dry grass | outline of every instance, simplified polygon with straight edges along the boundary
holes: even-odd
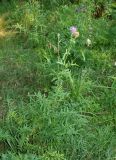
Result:
[[[10,36],[14,36],[16,33],[16,32],[9,30],[6,29],[7,21],[5,19],[8,14],[4,14],[0,16],[0,38],[5,38]]]

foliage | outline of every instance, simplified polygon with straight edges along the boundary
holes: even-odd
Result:
[[[1,110],[0,117],[0,147],[2,160],[57,160],[76,160],[97,159],[110,160],[115,159],[116,153],[115,147],[116,143],[115,137],[116,131],[116,116],[115,118],[116,110],[115,106],[116,102],[115,96],[116,86],[115,68],[116,66],[114,43],[115,45],[115,4],[111,1],[94,0],[92,1],[72,1],[68,2],[64,0],[43,1],[30,0],[21,2],[13,0],[10,3],[6,2],[1,2],[0,11],[2,15],[0,18],[0,81],[1,84],[0,89],[1,94],[0,99]],[[74,26],[79,33],[79,37],[75,37],[70,31],[70,26]]]

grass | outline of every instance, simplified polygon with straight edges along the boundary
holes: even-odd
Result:
[[[116,90],[116,83],[115,64],[116,60],[115,51],[115,3],[111,2],[104,3],[105,11],[100,18],[94,17],[95,7],[93,2],[89,1],[76,4],[68,4],[64,1],[55,1],[48,6],[44,0],[41,7],[41,2],[35,1],[23,2],[13,1],[10,3],[2,2],[0,6],[0,124],[1,128],[0,133],[0,154],[2,160],[63,160],[112,160],[116,158],[116,110],[116,100],[115,96]],[[69,30],[70,26],[77,26],[80,36],[76,39],[72,37]],[[91,39],[91,44],[87,45],[87,39]],[[85,8],[80,11],[76,9]]]

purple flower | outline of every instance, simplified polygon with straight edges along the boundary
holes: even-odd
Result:
[[[73,26],[70,27],[70,31],[73,35],[76,31],[77,33],[77,27]]]
[[[73,26],[70,27],[71,36],[74,38],[80,37],[79,36],[79,32],[77,31],[77,27]]]

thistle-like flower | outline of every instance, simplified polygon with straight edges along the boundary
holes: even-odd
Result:
[[[77,27],[73,26],[71,28],[70,26],[70,31],[73,38],[78,38],[79,36],[79,32],[77,31]]]
[[[89,38],[86,40],[86,44],[89,48],[92,44],[92,43],[90,39]]]

